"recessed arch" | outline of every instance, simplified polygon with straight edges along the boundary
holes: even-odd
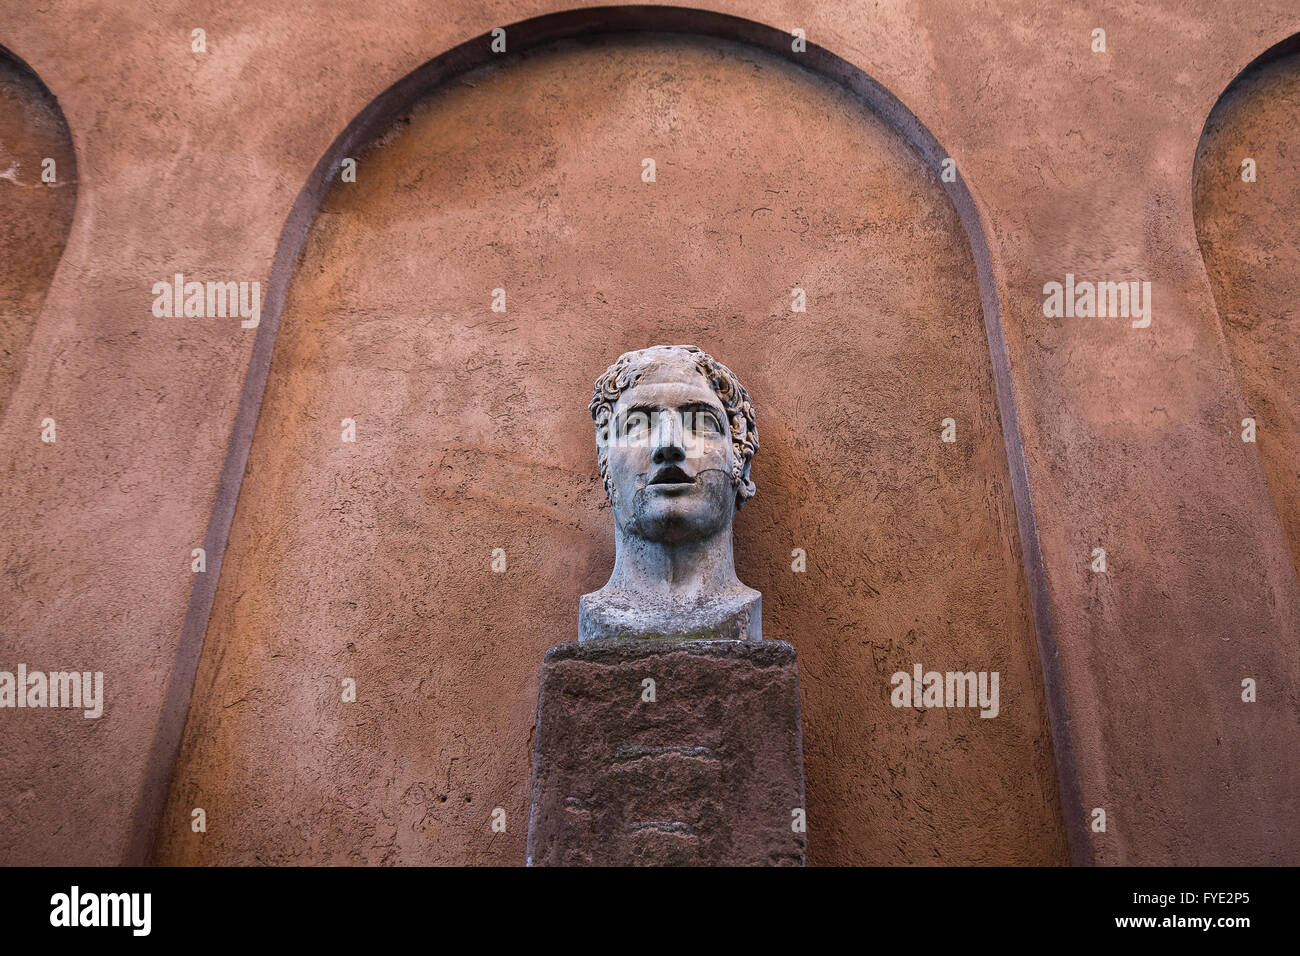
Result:
[[[0,274],[0,314],[6,319],[0,326],[0,404],[6,406],[21,373],[24,358],[46,295],[63,252],[75,212],[77,188],[76,160],[70,131],[58,101],[30,66],[9,50],[0,45],[0,259],[6,266]]]
[[[259,328],[205,546],[209,556],[209,573],[196,583],[138,807],[129,854],[132,861],[145,859],[156,833],[180,741],[238,499],[271,366],[275,342],[296,266],[319,209],[333,186],[344,158],[354,156],[391,127],[417,101],[458,77],[492,62],[491,35],[486,33],[430,61],[376,98],[338,137],[314,169],[287,220],[275,258]],[[978,211],[959,173],[954,181],[942,184],[965,232],[974,269],[1009,483],[1043,682],[1066,825],[1074,860],[1087,863],[1076,770],[1046,591],[993,272]],[[630,6],[586,9],[546,15],[505,27],[512,56],[559,42],[652,31],[738,43],[791,62],[861,99],[913,149],[926,169],[938,171],[946,154],[928,130],[884,87],[842,59],[811,42],[800,54],[791,51],[790,34],[749,20],[687,8]]]
[[[1294,120],[1300,108],[1300,34],[1293,35],[1272,46],[1246,66],[1226,87],[1207,116],[1196,150],[1193,177],[1195,227],[1225,341],[1246,404],[1243,414],[1254,421],[1255,443],[1241,442],[1240,451],[1249,456],[1257,447],[1295,568],[1300,573],[1300,356],[1300,152],[1300,130]],[[1235,435],[1245,435],[1250,425],[1231,421]]]

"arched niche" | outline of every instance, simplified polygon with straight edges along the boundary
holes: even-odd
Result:
[[[580,11],[509,28],[513,52],[490,59],[485,36],[394,87],[334,144],[286,228],[243,413],[251,444],[244,469],[237,432],[228,469],[239,495],[210,616],[198,592],[189,626],[207,634],[155,858],[163,862],[522,863],[539,664],[548,646],[576,637],[577,596],[602,584],[614,553],[586,406],[592,381],[620,352],[658,342],[695,342],[731,366],[756,398],[762,445],[754,471],[759,493],[737,520],[740,577],[764,593],[764,632],[799,646],[812,863],[1061,862],[1067,853],[1022,540],[1026,520],[1006,451],[1005,360],[986,266],[938,176],[942,154],[900,104],[842,61],[810,46],[812,70],[775,54],[790,37],[751,22],[670,8]],[[999,671],[1001,714],[892,708],[889,676],[918,662],[927,669]],[[191,807],[223,822],[199,839],[189,831]],[[958,442],[940,442],[942,419],[957,421]],[[790,311],[794,287],[807,290],[808,312]],[[344,157],[357,160],[356,183],[338,178]],[[506,833],[489,830],[493,808],[506,810]],[[343,679],[356,680],[357,702],[341,701]],[[490,310],[495,288],[506,289],[507,312]],[[656,159],[656,182],[642,181],[643,159]],[[355,421],[357,442],[342,442],[343,419]],[[213,520],[235,505],[228,485]],[[505,552],[506,571],[492,572],[494,549]],[[792,570],[795,548],[807,554],[806,571]]]
[[[70,132],[57,101],[37,75],[18,57],[0,46],[0,260],[5,264],[0,273],[0,400],[0,405],[6,404],[18,378],[47,291],[64,248],[73,217],[77,187],[76,164]]]
[[[1197,150],[1194,169],[1194,211],[1197,234],[1229,352],[1247,405],[1246,414],[1255,420],[1258,449],[1296,568],[1300,572],[1300,124],[1300,37],[1299,33],[1258,57],[1227,87],[1208,116]],[[1240,435],[1243,426],[1233,421],[1234,431]],[[1253,182],[1247,164],[1253,162]]]

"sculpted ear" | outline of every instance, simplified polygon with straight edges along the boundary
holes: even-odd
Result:
[[[756,494],[756,486],[750,476],[753,460],[752,455],[747,458],[738,458],[732,475],[736,485],[736,510],[739,511],[749,499]]]
[[[737,488],[736,501],[736,510],[739,511],[749,499],[753,497],[756,492],[756,486],[748,476],[750,468],[746,467]]]

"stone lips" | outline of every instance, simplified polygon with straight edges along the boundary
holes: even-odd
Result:
[[[527,856],[528,865],[804,865],[807,834],[793,830],[794,810],[804,808],[800,690],[794,646],[784,641],[714,641],[605,641],[559,644],[546,653],[541,673]],[[643,679],[655,680],[655,701],[643,701]]]

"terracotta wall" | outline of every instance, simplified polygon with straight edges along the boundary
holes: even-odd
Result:
[[[72,219],[76,196],[76,163],[68,128],[55,99],[27,66],[0,49],[0,260],[5,264],[0,276],[0,394],[6,401],[22,369],[26,348],[36,324],[44,297],[59,261]]]
[[[1195,191],[1196,227],[1229,352],[1244,394],[1247,415],[1255,420],[1255,432],[1273,498],[1287,535],[1293,561],[1300,570],[1300,269],[1300,176],[1300,125],[1294,121],[1300,106],[1300,52],[1283,52],[1244,74],[1213,109],[1197,152]]]
[[[736,542],[741,576],[764,592],[764,634],[796,643],[802,666],[812,862],[1061,862],[1066,856],[1052,753],[970,244],[937,176],[888,125],[844,89],[743,45],[702,38],[651,35],[564,43],[470,73],[422,102],[358,156],[357,183],[336,182],[317,217],[290,290],[165,822],[162,860],[192,862],[521,862],[539,665],[549,645],[576,638],[578,595],[601,587],[612,566],[612,522],[595,467],[590,384],[621,352],[659,342],[696,342],[731,365],[756,399],[762,447],[754,474],[761,493],[741,514]],[[928,668],[999,671],[1001,715],[891,708],[889,675],[919,662]],[[200,837],[187,824],[196,805],[222,824]],[[516,823],[500,835],[487,825],[497,805]],[[341,677],[358,680],[358,703],[341,703]],[[940,442],[942,419],[957,421],[957,443]],[[806,290],[807,312],[791,312],[793,287]],[[357,443],[342,442],[342,419],[356,420]],[[492,289],[506,289],[506,312],[491,311]],[[643,158],[656,159],[655,183],[642,182]],[[493,573],[493,548],[505,550],[506,571]],[[808,571],[793,571],[795,547],[807,553]]]
[[[206,543],[222,477],[256,335],[233,319],[155,319],[151,286],[171,276],[267,283],[293,201],[334,138],[388,86],[457,44],[561,4],[373,2],[274,10],[240,2],[162,14],[131,4],[77,3],[0,18],[0,37],[58,97],[77,154],[77,212],[0,422],[1,665],[104,670],[109,703],[97,722],[66,711],[0,712],[0,860],[107,864],[124,858],[141,798],[172,784],[158,850],[165,861],[515,860],[520,855],[532,664],[545,646],[571,633],[573,596],[598,583],[610,553],[585,423],[567,412],[609,355],[662,337],[693,339],[733,366],[760,399],[759,497],[738,524],[741,577],[768,594],[768,631],[798,642],[806,687],[812,861],[1060,861],[1068,830],[1075,860],[1108,863],[1297,862],[1300,588],[1277,502],[1284,427],[1253,445],[1239,440],[1241,418],[1298,400],[1284,377],[1257,387],[1220,320],[1230,273],[1201,251],[1213,207],[1229,210],[1218,233],[1243,262],[1258,248],[1227,200],[1192,188],[1203,123],[1228,83],[1259,53],[1300,29],[1293,4],[1123,3],[1101,12],[1017,2],[992,10],[941,0],[804,9],[803,4],[724,2],[715,9],[807,35],[896,94],[957,162],[988,240],[986,260],[970,245],[932,175],[890,130],[823,81],[715,43],[585,47],[538,57],[427,101],[403,130],[363,156],[355,189],[333,189],[311,229],[291,286],[221,582],[190,573],[191,549]],[[902,713],[886,705],[888,673],[916,661],[1014,674],[1003,717]],[[1044,317],[1042,285],[1067,274],[1152,282],[1153,323]],[[1001,434],[981,316],[1004,324],[1019,436]],[[185,715],[189,688],[167,682],[202,648],[195,703],[174,778],[159,734]],[[1019,536],[1002,438],[1023,442],[1036,522]],[[632,134],[670,155],[653,187],[623,177]],[[1252,150],[1292,166],[1275,121],[1241,123]],[[192,593],[216,591],[212,623],[182,637]],[[1042,694],[1070,758],[1053,778]],[[786,297],[795,280],[810,289],[810,312],[792,328]],[[507,324],[486,309],[482,286],[512,290]],[[948,450],[934,439],[936,417],[956,417],[963,441]],[[483,811],[505,806],[513,827],[493,844]],[[207,800],[209,833],[191,834],[183,811]],[[363,699],[345,706],[335,694],[341,676],[358,676]],[[500,581],[482,570],[495,545],[512,561]],[[358,419],[358,444],[337,442],[341,417]],[[809,550],[807,576],[786,570],[795,546]],[[44,416],[59,419],[58,443],[39,441]],[[1033,627],[1027,606],[1036,575],[1044,582]],[[1241,702],[1242,677],[1259,682],[1258,703]],[[1091,571],[1094,547],[1108,551],[1107,574]],[[207,52],[191,51],[192,28],[207,30]],[[1107,29],[1107,53],[1090,50],[1095,27]],[[1275,264],[1296,271],[1279,234]],[[1079,818],[1105,808],[1104,833]],[[569,144],[600,146],[578,163]]]

